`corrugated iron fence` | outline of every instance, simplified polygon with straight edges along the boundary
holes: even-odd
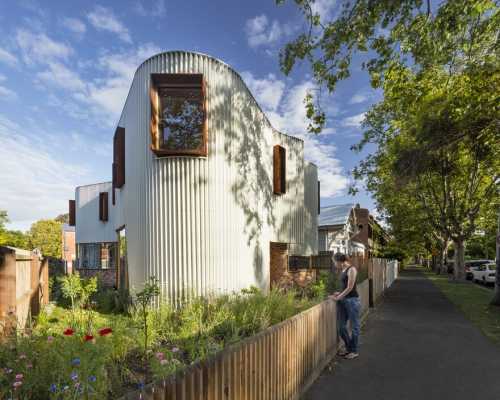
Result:
[[[24,329],[30,317],[38,314],[42,305],[48,303],[49,299],[48,270],[48,264],[47,260],[43,260],[37,255],[29,251],[8,247],[0,246],[0,333],[14,329]]]

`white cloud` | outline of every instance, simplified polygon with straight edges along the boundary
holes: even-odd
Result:
[[[306,159],[316,164],[318,168],[319,178],[322,183],[321,188],[321,193],[322,197],[333,197],[343,194],[348,185],[349,181],[341,165],[341,162],[335,157],[336,147],[334,144],[325,142],[325,135],[315,135],[307,133],[308,120],[306,114],[304,99],[307,93],[315,88],[314,84],[310,81],[305,81],[284,91],[280,96],[279,104],[275,106],[275,102],[269,102],[266,91],[258,90],[253,92],[257,100],[263,107],[266,114],[275,128],[283,132],[299,138],[304,141],[304,154]],[[324,133],[330,133],[334,130],[328,126]],[[284,87],[285,83],[279,80]]]
[[[132,42],[128,29],[121,23],[114,14],[112,10],[102,6],[96,5],[94,10],[88,13],[87,17],[90,23],[98,30],[102,30],[110,32],[117,34],[119,38],[125,42],[130,43]]]
[[[271,45],[275,43],[285,35],[291,34],[291,28],[287,25],[282,25],[276,20],[270,22],[266,15],[262,14],[246,21],[245,30],[247,37],[248,44],[253,48],[256,48],[260,46]]]
[[[336,0],[315,0],[315,1],[311,3],[311,8],[313,13],[315,14],[319,14],[322,22],[323,21],[333,18],[334,14],[334,9],[336,4]]]
[[[136,69],[145,59],[155,54],[161,52],[159,48],[152,44],[146,44],[133,51],[105,55],[100,58],[99,64],[107,76],[105,80],[100,80],[90,84],[88,88],[88,96],[82,97],[79,100],[90,102],[93,106],[94,111],[98,113],[106,113],[108,117],[111,116],[116,118],[120,115]]]
[[[18,97],[17,93],[5,87],[0,85],[0,100],[7,100],[9,101],[18,99]]]
[[[69,69],[64,65],[60,63],[56,62],[49,62],[47,70],[40,72],[36,75],[37,79],[53,86],[65,89],[76,91],[85,91],[85,83],[81,79],[77,73]]]
[[[364,112],[356,115],[342,119],[341,124],[342,126],[347,127],[360,128],[365,116]]]
[[[367,93],[361,92],[359,92],[352,96],[352,97],[349,102],[349,104],[358,104],[366,102],[370,97]]]
[[[0,116],[0,140],[3,152],[0,158],[0,171],[6,171],[0,175],[0,209],[7,210],[8,214],[13,226],[27,225],[26,221],[32,221],[42,218],[52,218],[67,210],[67,200],[74,197],[74,189],[81,177],[86,176],[87,170],[78,165],[66,163],[56,154],[50,151],[50,146],[44,146],[37,138],[40,134],[30,129],[26,129],[30,134],[25,133],[18,124],[1,115]]]
[[[241,75],[247,85],[254,96],[258,99],[260,105],[267,110],[276,111],[277,108],[282,98],[285,87],[285,83],[277,78],[273,74],[269,74],[266,78],[260,79],[255,78],[251,72],[244,71]]]
[[[86,30],[86,25],[79,19],[76,18],[64,17],[61,22],[64,27],[76,34],[81,35],[85,34]]]
[[[14,66],[18,63],[18,59],[11,53],[4,49],[0,48],[0,63],[3,63],[10,66]]]
[[[43,33],[34,33],[24,29],[18,29],[16,35],[16,41],[22,52],[24,61],[30,64],[35,62],[38,63],[46,63],[52,61],[63,59],[67,59],[69,55],[73,54],[73,50],[69,45],[53,40]]]
[[[139,0],[136,5],[136,10],[140,16],[157,17],[161,18],[166,15],[166,11],[165,0],[156,0],[150,1],[149,7],[147,7],[143,4],[147,2]]]

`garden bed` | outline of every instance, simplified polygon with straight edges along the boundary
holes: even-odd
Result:
[[[96,311],[88,307],[74,308],[65,308],[52,304],[41,313],[35,326],[22,333],[5,338],[0,350],[0,398],[24,399],[117,398],[138,388],[143,388],[148,382],[161,380],[181,372],[229,346],[242,341],[307,309],[323,300],[326,294],[324,285],[320,282],[311,288],[309,296],[299,295],[293,290],[286,291],[274,290],[266,295],[255,289],[232,295],[193,299],[185,306],[176,310],[165,304],[147,310],[145,327],[140,307],[131,307],[129,314]],[[105,297],[100,294],[100,301],[106,303]]]

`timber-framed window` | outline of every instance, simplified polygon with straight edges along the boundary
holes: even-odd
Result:
[[[108,221],[108,192],[100,192],[99,197],[99,220],[104,222]]]
[[[286,194],[286,150],[282,146],[276,145],[273,148],[273,192],[276,194]]]
[[[151,149],[158,156],[207,156],[207,124],[206,97],[203,78],[203,74],[152,74],[150,94],[151,106],[151,120],[150,124],[151,138]]]

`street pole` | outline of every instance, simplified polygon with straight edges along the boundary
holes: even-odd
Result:
[[[492,300],[490,304],[500,306],[500,209],[498,215],[497,227],[496,244],[496,265],[495,282],[494,295]]]

